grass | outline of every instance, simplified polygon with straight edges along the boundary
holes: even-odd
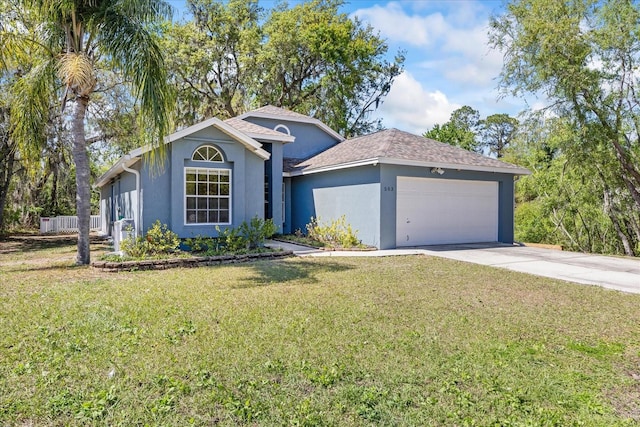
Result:
[[[62,256],[74,248],[61,245],[39,250],[32,245],[15,244],[6,252],[7,241],[0,244],[0,425],[292,425],[559,426],[639,425],[640,421],[640,297],[464,263],[422,256],[389,258],[300,258],[223,267],[111,274],[74,266]],[[54,262],[45,262],[49,253]]]

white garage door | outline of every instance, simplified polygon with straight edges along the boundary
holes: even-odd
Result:
[[[482,242],[493,242],[498,240],[498,183],[494,182],[402,177],[398,177],[397,183],[396,226],[396,246],[408,246]]]

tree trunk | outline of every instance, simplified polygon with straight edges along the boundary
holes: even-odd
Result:
[[[616,214],[616,209],[615,209],[611,200],[611,196],[608,189],[605,189],[603,196],[604,202],[604,210],[608,215],[621,242],[623,246],[625,254],[628,256],[634,256],[634,252],[631,244],[625,232],[624,233],[625,228],[620,222]]]
[[[7,146],[7,150],[2,150],[3,162],[2,170],[0,170],[0,233],[4,228],[4,208],[5,206],[10,183],[13,175],[13,168],[15,157],[15,151]]]
[[[76,185],[77,189],[76,202],[76,212],[78,219],[78,237],[76,265],[88,265],[90,261],[90,171],[89,160],[86,148],[84,121],[89,99],[88,97],[76,97],[71,120],[71,129],[73,148],[73,156],[76,169]]]

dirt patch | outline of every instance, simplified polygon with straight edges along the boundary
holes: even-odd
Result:
[[[640,381],[637,384],[623,388],[615,390],[609,393],[608,397],[617,415],[623,418],[630,419],[636,422],[640,422]]]
[[[560,245],[545,244],[539,243],[523,243],[524,246],[528,247],[532,247],[557,250],[563,251],[563,247]]]
[[[638,422],[640,422],[640,357],[637,356],[635,350],[633,356],[627,355],[625,367],[621,367],[631,381],[626,384],[606,391],[605,394],[618,416]]]

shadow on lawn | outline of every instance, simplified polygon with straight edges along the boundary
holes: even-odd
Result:
[[[6,273],[35,272],[44,272],[48,271],[53,272],[67,272],[73,270],[80,270],[87,267],[83,265],[80,266],[71,261],[54,261],[53,264],[49,263],[35,263],[27,261],[21,263],[15,262],[8,265],[2,265],[0,262],[0,270]]]
[[[4,273],[37,272],[51,272],[68,271],[72,268],[82,268],[75,265],[77,238],[76,234],[54,235],[44,235],[23,233],[0,237],[0,269]],[[92,235],[90,239],[91,243],[91,252],[107,250],[107,241],[96,235]]]
[[[14,234],[0,237],[0,254],[7,253],[32,252],[69,247],[70,249],[74,249],[77,243],[77,234],[56,235],[26,234]],[[91,235],[90,239],[91,245],[106,243],[104,239],[96,235]]]
[[[313,284],[321,281],[317,278],[318,274],[329,272],[339,272],[348,270],[354,267],[341,263],[325,261],[321,263],[310,260],[300,258],[292,260],[285,260],[266,262],[260,262],[249,265],[255,274],[246,278],[238,285],[234,288],[249,288],[253,287],[275,285],[295,281],[300,281],[306,284]]]
[[[11,235],[0,238],[0,254],[5,253],[31,252],[36,251],[61,248],[74,245],[77,241],[76,235],[57,235],[53,236],[49,235],[23,234]]]

